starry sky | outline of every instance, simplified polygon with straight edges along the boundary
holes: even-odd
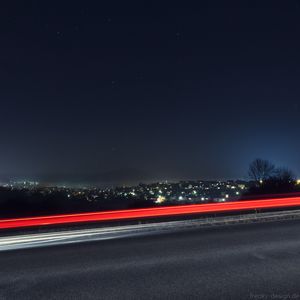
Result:
[[[0,154],[0,178],[33,178],[47,182],[83,182],[101,184],[127,184],[159,180],[245,178],[249,162],[258,157],[266,158],[281,166],[286,166],[300,174],[300,2],[271,0],[257,1],[196,1],[192,3],[171,1],[150,2],[106,1],[46,1],[7,1],[0,4],[0,127],[1,131]]]

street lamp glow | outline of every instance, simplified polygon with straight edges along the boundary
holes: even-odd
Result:
[[[162,196],[158,196],[157,201],[156,199],[155,203],[160,204],[164,202],[165,202],[166,198]]]

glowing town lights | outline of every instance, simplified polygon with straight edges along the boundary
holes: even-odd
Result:
[[[197,195],[197,191],[195,189],[193,192],[194,195]]]
[[[296,181],[297,185],[300,185],[300,179],[299,179]]]
[[[178,200],[183,200],[183,197],[181,196],[179,196]]]
[[[225,198],[228,199],[229,197],[228,193],[227,195],[226,193]]]
[[[241,193],[237,191],[236,194],[237,195],[239,195]]]
[[[166,198],[165,197],[160,195],[161,196],[158,196],[157,200],[155,202],[156,204],[160,204],[166,201]]]

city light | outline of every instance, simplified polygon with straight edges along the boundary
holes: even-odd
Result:
[[[157,204],[161,204],[165,202],[166,200],[166,198],[160,195],[161,196],[158,196],[157,200],[154,202]]]

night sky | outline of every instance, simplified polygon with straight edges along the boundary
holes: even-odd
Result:
[[[31,178],[52,182],[84,182],[102,184],[118,184],[160,180],[245,178],[249,162],[257,157],[267,158],[280,166],[286,166],[300,174],[300,1],[261,1],[198,1],[177,3],[164,1],[157,2],[95,1],[7,1],[0,4],[0,87],[1,115],[0,172],[1,178]]]

